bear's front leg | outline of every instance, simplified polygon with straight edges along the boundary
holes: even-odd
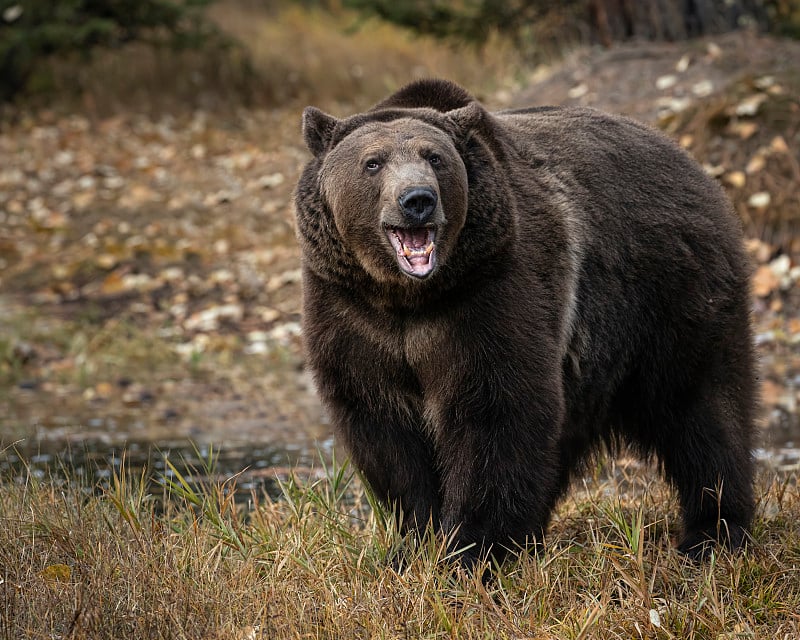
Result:
[[[393,509],[402,531],[425,528],[431,519],[435,526],[439,523],[439,479],[435,464],[433,443],[423,426],[418,381],[394,352],[380,349],[360,335],[332,328],[323,332],[309,332],[311,363],[319,391],[331,415],[337,436],[343,440],[354,464],[361,472],[378,498]]]
[[[439,515],[439,482],[433,457],[433,446],[419,427],[420,419],[400,409],[389,399],[380,400],[381,392],[376,389],[369,399],[359,399],[341,388],[329,397],[328,406],[332,413],[337,434],[343,438],[353,463],[362,473],[377,497],[392,510],[402,532],[424,529],[431,520],[438,529]]]
[[[355,466],[363,475],[378,498],[393,509],[402,531],[425,528],[430,520],[437,526],[439,521],[439,477],[435,465],[433,444],[423,425],[421,393],[418,380],[403,358],[398,332],[389,319],[377,314],[364,315],[360,306],[351,301],[352,291],[338,289],[305,272],[304,329],[308,359],[321,397],[330,414],[337,437],[343,441]]]
[[[449,377],[434,393],[436,408],[436,447],[442,486],[441,522],[444,533],[455,532],[453,548],[471,547],[463,560],[469,564],[489,550],[498,561],[506,551],[541,539],[548,522],[560,471],[556,444],[564,413],[559,371],[533,355],[526,361],[524,350],[514,353],[500,349],[496,343],[493,350],[471,350],[473,358],[465,357],[459,367],[450,370],[461,373]]]

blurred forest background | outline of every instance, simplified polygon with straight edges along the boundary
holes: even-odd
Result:
[[[744,225],[754,263],[754,309],[763,368],[763,458],[777,465],[798,464],[800,363],[800,0],[453,0],[24,0],[0,0],[0,467],[67,454],[103,458],[123,446],[146,457],[151,445],[185,447],[187,441],[224,443],[235,468],[309,463],[316,445],[330,451],[330,430],[303,369],[299,322],[299,258],[294,239],[291,191],[307,155],[299,135],[300,110],[311,103],[340,116],[365,108],[413,78],[442,75],[464,84],[492,109],[539,104],[579,104],[625,113],[661,128],[691,152],[725,187]]]

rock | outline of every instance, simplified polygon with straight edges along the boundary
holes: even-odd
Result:
[[[765,209],[770,205],[771,201],[771,197],[769,193],[763,191],[752,194],[748,200],[748,205],[752,208],[761,210]]]
[[[656,81],[656,88],[660,90],[666,90],[672,88],[677,82],[677,75],[669,74],[658,77]]]

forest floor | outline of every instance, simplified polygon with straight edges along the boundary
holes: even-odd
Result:
[[[46,459],[65,448],[110,450],[179,442],[222,443],[241,461],[248,451],[272,464],[309,462],[316,447],[331,448],[330,429],[304,370],[300,342],[299,252],[293,234],[292,188],[308,156],[299,137],[299,105],[287,109],[245,110],[221,115],[212,110],[149,115],[121,110],[106,116],[56,108],[12,111],[0,127],[0,444]],[[480,97],[492,108],[540,104],[583,104],[631,115],[660,127],[689,149],[725,186],[745,224],[754,265],[754,311],[763,372],[763,444],[775,465],[797,465],[800,436],[800,209],[800,43],[741,33],[685,43],[622,45],[609,50],[580,49],[561,62]],[[342,103],[318,105],[341,115]]]

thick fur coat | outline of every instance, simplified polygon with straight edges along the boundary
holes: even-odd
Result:
[[[627,443],[644,456],[655,456],[679,495],[684,527],[679,549],[700,558],[716,540],[736,549],[744,544],[753,509],[751,450],[755,401],[747,262],[739,225],[719,186],[679,147],[655,131],[631,120],[583,108],[541,108],[489,113],[458,85],[429,79],[411,84],[365,113],[339,120],[310,107],[304,112],[304,138],[313,155],[296,189],[297,228],[303,255],[304,331],[309,363],[336,430],[377,495],[395,508],[407,529],[431,523],[445,532],[456,530],[454,545],[472,545],[472,557],[489,548],[496,554],[542,537],[552,510],[574,474],[599,445]]]

